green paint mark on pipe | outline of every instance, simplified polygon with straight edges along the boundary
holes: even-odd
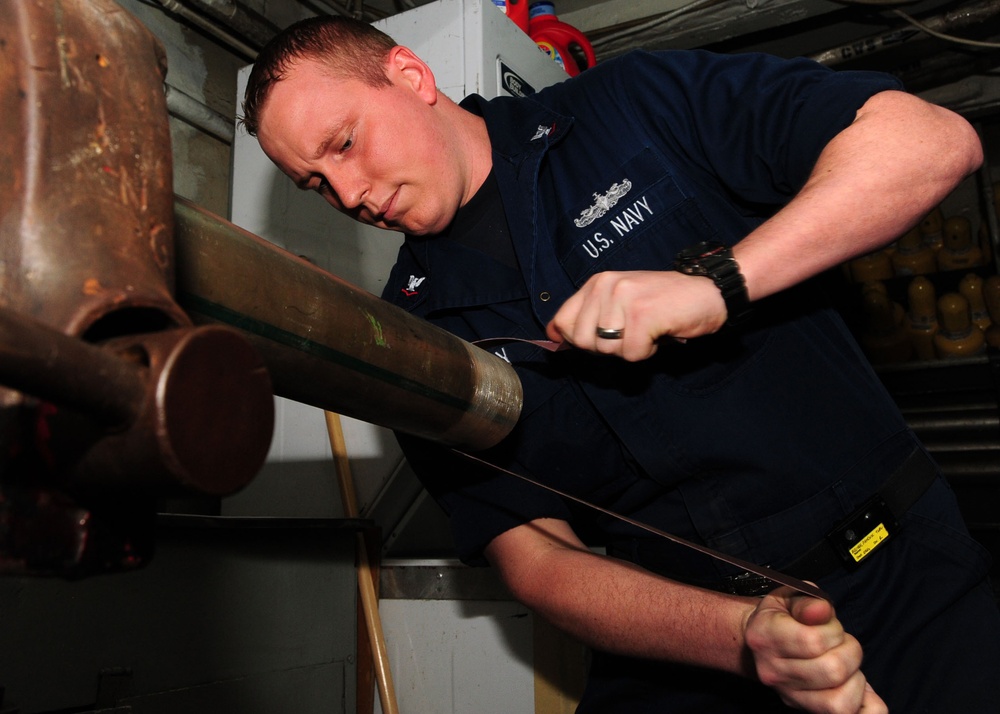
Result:
[[[380,347],[387,347],[388,344],[384,337],[382,327],[376,316],[366,312],[366,316],[374,331],[374,337],[376,345]]]

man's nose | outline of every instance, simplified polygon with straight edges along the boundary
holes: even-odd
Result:
[[[363,177],[354,172],[339,172],[335,175],[327,178],[339,202],[344,208],[349,210],[358,208],[362,203],[369,187]]]

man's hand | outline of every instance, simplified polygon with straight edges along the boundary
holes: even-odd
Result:
[[[886,705],[868,684],[861,670],[862,650],[856,639],[845,632],[829,602],[799,594],[788,588],[780,588],[764,598],[747,619],[745,640],[753,656],[756,672],[761,682],[775,689],[787,705],[817,714],[884,714],[888,712]]]
[[[567,341],[578,348],[604,354],[615,354],[629,361],[638,361],[651,357],[657,350],[659,339],[667,337],[683,340],[715,332],[725,323],[727,312],[721,293],[712,280],[706,277],[684,275],[673,271],[610,271],[593,275],[581,289],[564,303],[547,327],[548,336],[555,341]],[[622,331],[622,339],[604,339],[597,336],[597,327]]]

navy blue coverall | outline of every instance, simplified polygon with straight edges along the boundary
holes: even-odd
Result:
[[[808,61],[679,51],[627,54],[526,99],[468,97],[462,106],[485,118],[493,148],[493,166],[519,269],[468,246],[435,237],[407,237],[383,297],[469,341],[500,337],[545,339],[544,327],[564,301],[597,271],[671,269],[677,251],[703,239],[735,244],[793,197],[806,180],[820,152],[875,92],[900,88],[895,78],[875,73],[835,72]],[[506,440],[479,456],[685,538],[779,570],[793,561],[869,498],[908,455],[922,448],[815,280],[756,303],[750,322],[684,343],[665,342],[654,357],[638,364],[575,350],[552,353],[517,342],[494,349],[517,369],[526,400],[519,424]],[[839,619],[865,646],[865,675],[894,712],[995,711],[1000,704],[1000,620],[986,581],[988,555],[968,537],[948,486],[939,478],[902,518],[905,526],[857,569],[824,573],[818,584],[834,596]],[[566,519],[586,541],[668,577],[723,590],[738,571],[606,517],[590,514],[537,487],[474,466],[439,447],[399,435],[410,462],[451,520],[460,557],[469,564],[484,564],[483,547],[505,530],[538,518]],[[786,711],[771,691],[724,675],[597,653],[580,712]]]

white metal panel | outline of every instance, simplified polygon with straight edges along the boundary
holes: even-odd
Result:
[[[379,606],[399,712],[426,714],[532,714],[534,710],[534,678],[532,648],[533,619],[529,611],[518,603],[505,601],[429,600],[382,600]],[[376,713],[381,714],[381,706],[376,697]]]

